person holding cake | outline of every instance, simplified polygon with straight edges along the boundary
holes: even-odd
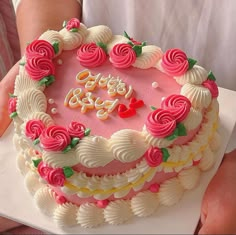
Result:
[[[36,38],[48,29],[61,30],[61,22],[76,17],[89,27],[100,24],[107,25],[114,30],[114,34],[118,34],[124,30],[124,24],[128,33],[141,41],[147,40],[155,45],[161,45],[163,50],[170,48],[179,47],[190,54],[206,67],[212,69],[217,76],[219,85],[228,88],[236,90],[236,85],[233,79],[233,62],[236,58],[232,51],[236,37],[236,33],[229,26],[235,19],[228,17],[236,10],[236,5],[234,1],[220,1],[217,5],[213,0],[191,1],[139,1],[135,0],[129,1],[96,0],[90,1],[63,0],[51,1],[44,0],[39,1],[23,0],[14,2],[18,3],[16,13],[18,30],[21,48],[21,54],[24,55],[27,44]],[[202,202],[201,223],[199,234],[213,234],[218,233],[231,234],[236,233],[236,227],[234,221],[234,216],[236,213],[236,203],[234,199],[236,194],[235,184],[236,180],[235,165],[236,167],[236,152],[235,150],[225,155],[222,164],[217,173],[209,185]],[[1,109],[5,108],[7,101],[6,94],[12,93],[15,77],[18,72],[18,63],[9,72],[0,84],[0,92],[5,95],[0,104]],[[149,16],[140,18],[140,14]],[[228,80],[220,79],[224,77],[230,78]],[[227,63],[224,62],[227,57]]]

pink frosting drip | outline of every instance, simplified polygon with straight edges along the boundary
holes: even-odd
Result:
[[[25,128],[25,132],[26,136],[32,140],[34,140],[38,138],[41,134],[42,132],[45,127],[44,123],[40,120],[33,119],[35,120],[29,120],[26,124]]]
[[[166,51],[162,58],[162,62],[161,64],[166,73],[173,76],[178,76],[182,75],[187,71],[189,66],[188,61],[188,59],[185,53],[179,49],[175,48],[174,49],[170,49]]]
[[[65,181],[65,176],[62,168],[57,168],[50,170],[48,173],[48,178],[47,176],[48,182],[48,183],[52,185],[53,186],[58,186],[62,187],[64,185]]]
[[[156,110],[150,113],[147,118],[146,122],[146,126],[148,130],[152,135],[156,137],[163,138],[169,136],[175,130],[176,126],[176,121],[172,113],[167,110],[160,109],[156,109]]]
[[[43,131],[39,138],[40,138],[40,143],[43,149],[47,151],[61,151],[65,149],[70,143],[71,139],[69,134],[66,128],[59,126],[52,125],[43,130]]]
[[[110,53],[110,60],[113,65],[118,68],[127,68],[129,67],[135,62],[136,58],[136,54],[131,45],[124,43],[119,43],[121,44],[116,44],[112,49]]]
[[[55,73],[55,68],[53,63],[52,60],[40,55],[35,55],[35,56],[28,59],[27,60],[27,64],[26,62],[25,68],[28,73],[33,80],[40,80],[45,77],[56,74]]]
[[[156,147],[153,147],[149,148],[145,155],[145,158],[147,162],[150,167],[154,167],[158,166],[162,163],[163,159],[163,155],[161,149],[160,149]]]
[[[73,18],[69,20],[66,24],[66,28],[68,31],[72,29],[77,28],[77,30],[80,26],[80,22],[79,19],[75,18]]]
[[[26,54],[25,52],[26,58],[30,58],[39,55],[43,56],[49,59],[52,59],[54,56],[55,55],[53,47],[50,43],[44,40],[36,40],[34,41],[26,47]]]
[[[105,52],[102,48],[98,46],[94,43],[90,43],[88,44],[84,44],[78,49],[77,54],[77,58],[80,62],[82,66],[89,67],[95,67],[99,66],[105,62],[107,57],[107,56]]]
[[[172,113],[177,122],[181,122],[182,121],[186,118],[190,111],[191,105],[191,103],[187,97],[180,95],[179,95],[174,94],[169,96],[162,101],[161,106],[164,109],[166,109]]]
[[[9,99],[8,102],[8,113],[10,114],[14,112],[16,112],[16,110],[17,98],[15,97],[13,97]]]
[[[218,97],[219,93],[218,87],[216,83],[214,82],[216,81],[210,80],[209,79],[205,81],[202,83],[202,85],[210,90],[212,97],[213,98],[214,98]]]
[[[70,123],[68,128],[68,132],[71,137],[74,138],[72,137],[77,137],[81,139],[85,136],[84,135],[86,129],[84,125],[78,122],[74,121]]]

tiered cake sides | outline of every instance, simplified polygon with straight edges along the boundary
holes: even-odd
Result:
[[[96,26],[88,29],[75,18],[64,24],[63,29],[59,32],[51,30],[47,31],[27,47],[25,55],[21,60],[19,74],[16,79],[15,90],[9,102],[9,112],[14,121],[15,132],[14,137],[14,143],[18,152],[17,162],[20,170],[25,177],[25,184],[41,211],[53,218],[59,226],[70,226],[78,224],[84,227],[94,227],[106,222],[110,224],[120,224],[126,222],[134,215],[142,217],[148,216],[155,212],[160,205],[169,206],[173,205],[180,200],[185,190],[193,189],[198,183],[201,171],[205,171],[211,168],[214,163],[214,157],[220,143],[219,135],[217,131],[219,109],[217,100],[218,90],[213,74],[196,64],[195,60],[187,58],[186,54],[178,49],[171,49],[163,53],[159,47],[138,42],[128,36],[113,35],[110,29],[105,26]],[[91,130],[83,123],[72,120],[68,126],[56,125],[52,112],[48,114],[47,107],[49,101],[44,92],[56,80],[54,63],[58,63],[60,55],[65,51],[78,49],[78,62],[87,68],[103,66],[106,60],[110,60],[111,65],[119,69],[128,69],[133,66],[142,69],[155,68],[172,77],[177,83],[181,85],[180,94],[169,94],[161,103],[161,107],[152,107],[141,130],[123,129],[114,133],[108,138],[96,135],[96,128]],[[121,103],[113,109],[120,111],[121,118],[129,118],[123,112]],[[137,108],[133,99],[130,109]],[[99,80],[90,80],[95,84]]]

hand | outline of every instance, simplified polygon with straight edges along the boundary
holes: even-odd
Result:
[[[205,193],[202,204],[201,219],[201,227],[198,234],[236,234],[236,224],[235,220],[236,214],[236,149],[230,153],[225,155],[222,163],[216,174],[210,183]]]
[[[8,113],[8,105],[9,93],[13,93],[14,91],[14,86],[15,78],[18,73],[19,66],[18,63],[14,65],[0,83],[0,92],[1,96],[0,101],[0,138],[9,125],[11,121],[11,120]]]

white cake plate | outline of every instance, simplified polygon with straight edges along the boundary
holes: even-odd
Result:
[[[155,214],[146,218],[133,217],[133,219],[126,224],[117,226],[105,225],[92,229],[85,229],[78,226],[67,228],[58,228],[51,218],[41,214],[34,204],[33,199],[24,186],[24,179],[16,167],[16,152],[12,144],[13,126],[11,125],[0,139],[0,215],[49,233],[58,234],[193,234],[199,220],[202,197],[210,180],[213,177],[219,166],[233,131],[236,120],[235,109],[236,111],[236,92],[220,88],[220,94],[219,98],[220,108],[220,124],[219,131],[222,138],[222,142],[221,147],[216,156],[216,163],[211,170],[202,174],[199,186],[193,190],[185,192],[184,196],[180,202],[174,206],[170,207],[161,206]],[[236,147],[231,145],[229,149]]]

